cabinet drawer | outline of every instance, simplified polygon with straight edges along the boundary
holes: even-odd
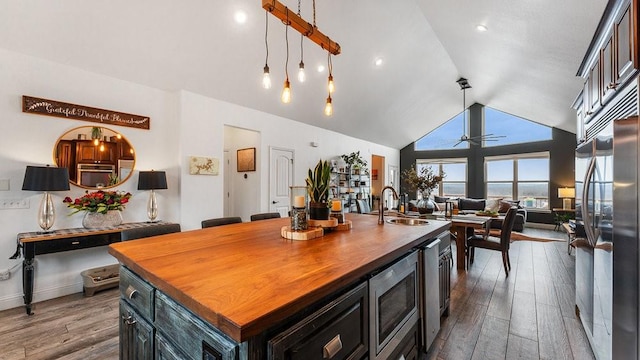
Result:
[[[197,317],[187,309],[177,303],[161,292],[157,290],[155,305],[155,326],[159,334],[166,339],[171,339],[171,345],[190,359],[223,360],[233,360],[237,359],[238,347],[236,343],[229,339],[219,331]]]
[[[119,233],[114,234],[104,234],[85,236],[77,236],[66,238],[44,241],[34,242],[35,251],[35,255],[45,254],[75,250],[109,245],[111,243],[120,241]]]
[[[407,335],[401,340],[399,344],[396,348],[392,353],[389,359],[418,360],[418,329],[417,325],[414,325]]]
[[[275,337],[269,341],[269,359],[273,360],[296,359],[330,359],[334,360],[343,359],[360,359],[365,355],[368,348],[368,288],[367,283],[363,283],[303,320]]]
[[[121,297],[144,317],[149,321],[153,323],[154,307],[154,288],[135,274],[125,267],[121,265],[120,270],[120,281],[119,286]]]

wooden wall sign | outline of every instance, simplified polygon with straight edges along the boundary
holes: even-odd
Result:
[[[23,95],[23,102],[22,111],[26,113],[33,113],[37,114],[99,123],[146,129],[150,129],[150,118],[148,117],[101,109],[67,103],[51,100],[31,97]]]

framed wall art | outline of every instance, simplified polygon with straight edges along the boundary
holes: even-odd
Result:
[[[246,148],[242,149],[237,149],[237,172],[243,172],[254,171],[256,170],[255,166],[256,160],[255,148]]]
[[[194,175],[218,175],[219,171],[219,160],[216,158],[206,157],[190,156],[189,167],[189,174]]]

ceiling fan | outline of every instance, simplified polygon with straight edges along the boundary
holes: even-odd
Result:
[[[456,81],[460,87],[463,92],[463,133],[456,143],[453,147],[457,146],[464,142],[467,142],[473,145],[478,146],[480,142],[487,141],[498,141],[497,138],[504,138],[504,135],[484,134],[471,137],[467,135],[466,128],[467,121],[466,120],[466,89],[472,88],[467,79],[461,77],[461,78]]]

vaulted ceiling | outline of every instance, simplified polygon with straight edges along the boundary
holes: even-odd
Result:
[[[342,53],[332,58],[334,76],[337,89],[333,97],[334,115],[328,119],[323,113],[327,73],[316,72],[317,65],[327,65],[327,53],[308,40],[304,41],[304,59],[308,79],[303,85],[294,80],[300,58],[300,34],[289,29],[289,71],[292,87],[292,103],[285,105],[279,101],[285,66],[285,26],[273,16],[268,17],[269,64],[274,86],[268,91],[260,86],[265,59],[265,13],[259,0],[186,0],[88,1],[4,0],[0,6],[0,47],[101,74],[169,91],[186,90],[396,148],[402,148],[462,111],[462,95],[456,80],[465,76],[473,87],[466,92],[466,105],[476,102],[544,124],[575,132],[575,113],[570,107],[582,86],[582,80],[575,75],[606,5],[605,0],[479,0],[316,0],[316,23],[319,29],[341,45]],[[312,21],[312,0],[301,0],[301,15]],[[238,24],[233,17],[239,9],[247,15],[245,24]],[[284,0],[284,4],[297,12],[298,1]],[[484,33],[476,30],[478,23],[488,28]],[[384,60],[381,66],[373,65],[376,58]]]

